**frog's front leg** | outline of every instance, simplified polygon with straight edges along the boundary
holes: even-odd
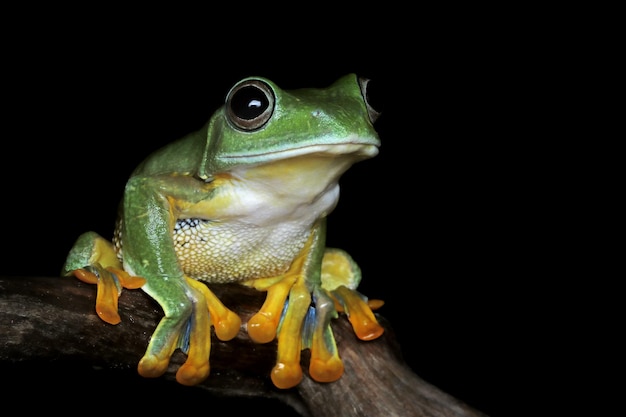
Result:
[[[208,377],[210,370],[211,326],[215,327],[217,337],[221,340],[230,340],[238,333],[241,323],[240,318],[222,304],[219,299],[202,283],[184,276],[184,279],[158,280],[155,285],[146,285],[143,289],[161,304],[164,315],[151,337],[146,351],[138,366],[138,373],[145,377],[159,377],[166,371],[171,357],[178,347],[187,355],[186,362],[177,370],[176,379],[180,384],[190,386],[198,384]],[[161,296],[168,293],[167,297]]]
[[[159,302],[163,310],[164,315],[151,337],[146,351],[138,365],[138,373],[145,377],[159,377],[166,371],[171,357],[175,350],[179,348],[187,354],[187,361],[178,369],[176,378],[178,382],[184,385],[195,385],[208,377],[210,370],[209,364],[210,344],[210,320],[204,295],[184,277],[170,280],[158,281],[145,286],[144,290]],[[168,297],[162,297],[166,292]]]
[[[134,177],[128,182],[124,198],[124,217],[120,224],[124,267],[133,274],[145,277],[147,282],[142,289],[161,305],[164,315],[151,337],[146,351],[138,366],[139,373],[146,377],[158,377],[166,371],[172,354],[179,347],[188,357],[176,374],[177,381],[184,385],[194,385],[205,379],[210,373],[209,359],[211,340],[211,324],[215,326],[217,337],[223,340],[232,339],[238,332],[241,322],[237,315],[225,307],[205,285],[187,277],[180,267],[174,247],[172,232],[176,219],[171,201],[175,201],[177,189],[186,189],[170,179],[160,181],[150,178]]]

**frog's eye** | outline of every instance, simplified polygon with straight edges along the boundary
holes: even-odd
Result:
[[[226,104],[227,115],[231,123],[242,130],[249,131],[257,129],[263,126],[270,118],[273,112],[274,106],[274,95],[270,86],[259,80],[246,80],[232,88],[227,97]]]

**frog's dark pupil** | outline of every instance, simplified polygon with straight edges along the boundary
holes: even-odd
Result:
[[[231,108],[235,115],[242,119],[249,120],[256,118],[268,107],[269,102],[264,92],[253,86],[246,86],[238,90],[231,100]]]

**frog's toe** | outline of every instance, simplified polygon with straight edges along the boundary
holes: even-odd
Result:
[[[121,293],[121,286],[116,276],[99,265],[94,265],[88,269],[78,269],[73,272],[75,277],[86,283],[97,284],[97,291],[95,308],[98,315],[103,321],[114,325],[120,323],[121,319],[118,312],[118,299]]]
[[[226,341],[233,339],[238,333],[241,327],[241,320],[238,315],[226,307],[212,291],[205,285],[190,278],[186,278],[188,283],[193,287],[202,293],[206,301],[206,305],[209,312],[211,322],[214,327],[215,333],[219,340]]]
[[[165,357],[160,357],[156,355],[147,354],[140,360],[137,368],[140,375],[147,378],[154,378],[159,377],[164,374],[167,369],[169,362],[169,356]]]
[[[252,317],[248,320],[247,329],[249,337],[256,343],[267,343],[272,341],[276,337],[277,331],[281,318],[287,297],[297,277],[291,276],[272,284],[267,287],[267,293],[265,301],[260,310]]]
[[[339,379],[343,375],[344,369],[343,361],[337,356],[333,356],[329,358],[325,359],[321,357],[314,358],[312,355],[309,367],[309,373],[312,379],[319,382],[333,382]]]
[[[361,278],[361,272],[358,266],[347,252],[334,248],[327,248],[324,254],[321,279],[323,288],[328,291],[331,296],[336,302],[337,311],[346,313],[357,337],[362,340],[372,340],[378,338],[383,332],[383,328],[377,322],[372,310],[382,306],[383,302],[379,300],[368,300],[356,290]]]
[[[303,377],[303,373],[299,361],[297,362],[277,362],[271,373],[271,379],[275,386],[282,389],[286,389],[291,388],[299,384]]]
[[[303,343],[310,348],[311,356],[309,367],[309,374],[311,378],[319,382],[331,382],[335,381],[341,377],[344,371],[344,366],[342,361],[339,356],[336,344],[330,323],[331,319],[337,317],[337,313],[335,309],[334,302],[327,292],[318,289],[315,293],[315,307],[310,308],[304,324]]]
[[[345,286],[340,286],[330,292],[337,301],[341,308],[347,315],[355,333],[359,339],[367,341],[375,339],[383,335],[384,329],[378,322],[371,309],[379,308],[383,302],[379,300],[374,300],[370,303],[359,293],[355,290],[351,290]]]
[[[241,320],[239,316],[235,313],[229,310],[227,310],[224,315],[217,319],[213,319],[214,315],[211,315],[216,335],[219,340],[226,341],[233,339],[238,333],[241,327]]]
[[[176,374],[176,381],[182,385],[191,386],[196,385],[205,380],[209,376],[210,370],[210,366],[208,361],[203,362],[205,363],[199,364],[191,364],[187,362],[180,367]]]
[[[249,337],[256,343],[267,343],[272,341],[276,336],[276,331],[278,323],[277,317],[262,312],[258,312],[251,318],[249,320],[247,324],[247,329]]]
[[[311,301],[311,296],[303,279],[298,279],[289,292],[289,298],[284,308],[278,331],[277,354],[276,364],[271,373],[271,379],[276,387],[284,389],[293,387],[300,383],[302,379],[303,373],[300,365],[301,353],[303,345],[303,326]]]

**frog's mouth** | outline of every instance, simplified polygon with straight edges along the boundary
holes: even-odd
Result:
[[[259,153],[233,154],[222,155],[222,158],[229,164],[251,164],[266,163],[284,159],[289,159],[309,155],[316,154],[320,156],[337,157],[345,156],[357,160],[372,158],[378,154],[378,145],[367,142],[360,143],[356,142],[352,143],[340,142],[342,143],[332,143],[309,145],[293,148]]]
[[[244,178],[249,182],[256,181],[256,188],[270,190],[274,193],[280,188],[281,192],[300,197],[306,202],[315,201],[335,186],[340,176],[355,163],[375,156],[378,152],[378,146],[370,144],[343,143],[333,144],[319,144],[254,155],[249,155],[237,159],[235,164],[231,159],[227,162],[231,164],[226,170],[235,177]]]

